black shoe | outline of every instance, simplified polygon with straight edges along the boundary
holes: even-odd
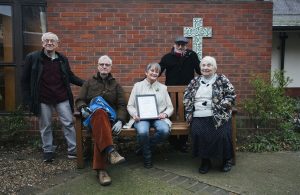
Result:
[[[200,172],[198,173],[205,174],[209,171],[209,170],[211,167],[211,161],[208,159],[202,159],[201,166],[198,171]]]
[[[48,163],[53,162],[54,158],[54,153],[52,152],[47,152],[43,154],[43,158],[44,160],[43,161]]]
[[[230,158],[229,160],[225,160],[223,164],[223,166],[221,170],[223,172],[229,172],[231,170],[232,166],[232,161]]]
[[[153,166],[152,159],[144,159],[144,167],[148,169],[152,168]]]

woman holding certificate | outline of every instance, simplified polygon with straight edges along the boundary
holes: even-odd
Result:
[[[139,82],[135,83],[133,88],[128,102],[127,109],[132,118],[131,121],[134,122],[134,126],[137,131],[137,140],[142,150],[144,159],[144,168],[150,168],[153,166],[152,161],[152,151],[155,145],[167,139],[170,133],[171,127],[172,122],[168,119],[174,111],[173,106],[166,87],[165,85],[158,82],[157,79],[161,70],[160,64],[156,63],[151,63],[146,67],[145,72],[146,78]],[[151,138],[149,135],[149,131],[150,127],[155,127],[155,132]]]

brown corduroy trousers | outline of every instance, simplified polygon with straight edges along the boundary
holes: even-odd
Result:
[[[107,164],[107,155],[104,151],[105,148],[109,146],[113,145],[111,123],[110,123],[108,115],[104,110],[98,109],[93,115],[91,119],[92,133],[92,135],[94,140],[94,144],[93,165],[93,169],[97,170],[101,169],[102,170],[106,168]]]

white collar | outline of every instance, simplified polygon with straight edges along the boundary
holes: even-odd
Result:
[[[200,84],[204,84],[208,86],[215,82],[217,75],[215,74],[213,75],[207,79],[203,76],[202,76],[200,80]]]

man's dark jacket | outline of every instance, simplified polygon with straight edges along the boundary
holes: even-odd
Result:
[[[165,83],[167,86],[174,85],[188,85],[190,82],[194,77],[194,72],[195,72],[200,75],[201,74],[200,69],[200,65],[199,67],[200,62],[197,55],[194,51],[187,49],[185,55],[183,56],[177,56],[174,51],[174,48],[172,48],[171,52],[163,56],[159,64],[160,64],[161,68],[161,75],[166,69],[166,74],[165,72],[166,78]]]
[[[29,106],[31,112],[38,116],[40,115],[40,111],[39,86],[43,70],[43,66],[42,62],[45,55],[43,51],[36,51],[31,53],[26,56],[22,74],[21,82],[23,97],[23,104]],[[65,56],[57,52],[57,53],[60,64],[60,68],[64,84],[67,90],[67,94],[72,111],[74,111],[74,102],[73,95],[71,90],[70,83],[71,83],[81,87],[84,82],[85,81],[74,75],[70,68],[68,60]]]
[[[75,105],[78,110],[80,110],[83,106],[87,106],[94,97],[100,96],[105,99],[110,106],[116,111],[117,116],[117,120],[121,120],[124,125],[127,119],[127,111],[126,107],[127,103],[125,100],[123,88],[121,86],[112,75],[113,74],[109,73],[107,78],[103,79],[101,77],[99,71],[97,74],[92,77],[92,78],[87,80],[83,85],[76,100],[75,101]]]

